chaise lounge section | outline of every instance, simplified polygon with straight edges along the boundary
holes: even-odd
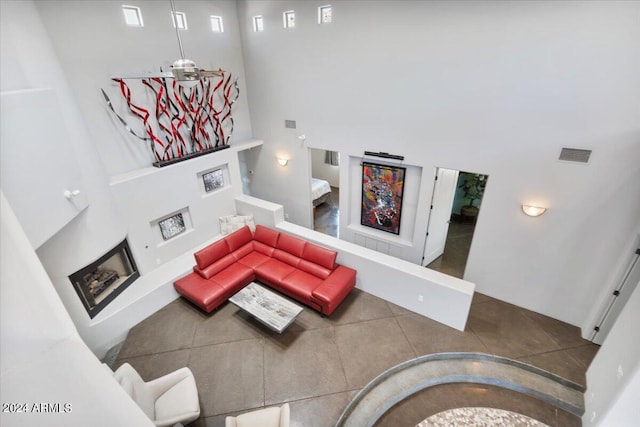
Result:
[[[254,233],[246,226],[219,240],[194,254],[196,265],[193,272],[173,283],[176,291],[206,312],[210,312],[252,281],[256,280],[326,315],[330,315],[339,305],[355,286],[356,271],[350,268],[336,263],[337,252],[328,249],[287,234],[257,224]]]

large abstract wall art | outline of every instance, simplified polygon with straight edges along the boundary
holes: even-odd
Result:
[[[239,89],[236,80],[232,80],[231,73],[220,71],[221,76],[213,78],[201,78],[194,87],[184,87],[173,79],[154,77],[139,79],[149,92],[152,105],[143,105],[132,100],[132,91],[123,78],[112,78],[118,85],[127,107],[129,116],[140,121],[144,132],[136,132],[115,108],[104,90],[102,92],[109,108],[128,132],[140,140],[148,143],[155,160],[153,166],[160,167],[229,147],[228,143],[233,131],[234,123],[232,115],[232,105],[239,97]]]
[[[361,224],[367,226],[395,234],[399,234],[403,193],[406,168],[363,162]]]

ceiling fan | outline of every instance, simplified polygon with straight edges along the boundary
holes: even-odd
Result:
[[[178,24],[174,25],[180,51],[181,58],[173,62],[170,73],[162,71],[155,73],[150,72],[138,73],[126,73],[111,77],[114,79],[137,79],[160,78],[173,78],[179,84],[184,87],[194,87],[202,78],[219,77],[223,76],[223,71],[221,71],[199,69],[194,61],[185,58],[184,51],[179,31]],[[176,16],[174,1],[170,0],[172,15],[174,21]]]

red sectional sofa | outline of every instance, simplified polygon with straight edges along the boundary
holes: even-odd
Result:
[[[175,282],[174,286],[177,292],[207,312],[210,312],[252,281],[256,280],[326,315],[330,315],[355,286],[356,271],[336,263],[337,252],[327,249],[304,240],[257,224],[254,234],[247,225],[194,254],[196,265],[193,272]]]

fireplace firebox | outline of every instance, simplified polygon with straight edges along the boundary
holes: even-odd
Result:
[[[70,275],[69,279],[73,284],[78,295],[91,318],[93,318],[140,276],[129,247],[127,240],[125,240],[94,262]]]

